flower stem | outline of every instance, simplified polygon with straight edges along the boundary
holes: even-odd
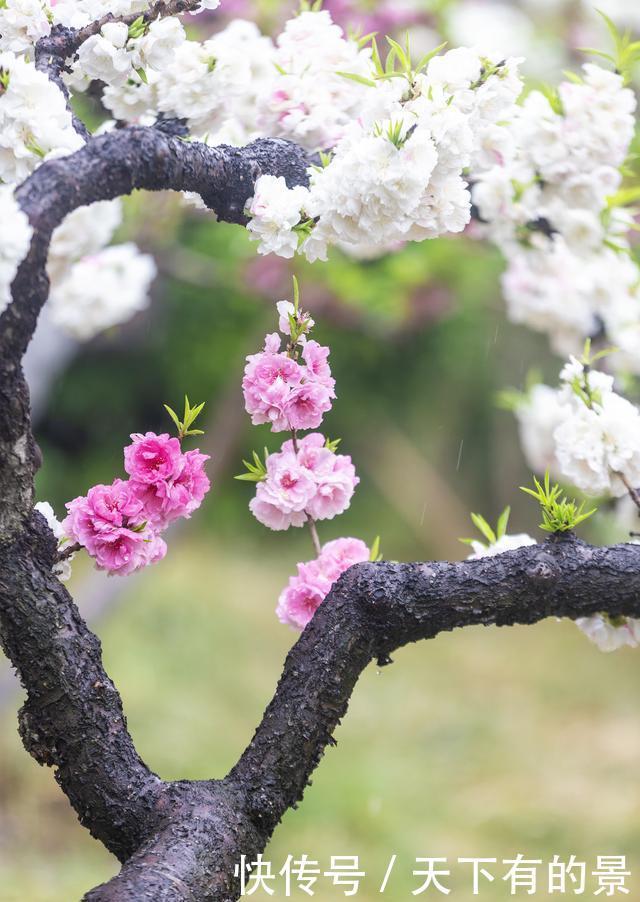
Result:
[[[309,529],[316,554],[319,557],[321,553],[321,546],[316,523],[307,513],[307,521],[309,525]]]

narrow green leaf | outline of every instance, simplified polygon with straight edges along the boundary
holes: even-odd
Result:
[[[375,87],[375,81],[367,78],[356,73],[352,73],[341,71],[337,71],[336,75],[370,87]]]
[[[472,521],[476,527],[487,540],[493,545],[496,541],[496,536],[493,530],[485,519],[480,514],[471,513],[471,517]]]
[[[506,533],[507,528],[511,510],[510,506],[506,506],[498,519],[496,533],[498,539],[502,538]]]

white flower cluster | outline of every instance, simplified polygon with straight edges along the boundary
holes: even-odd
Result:
[[[0,186],[0,314],[5,310],[11,300],[10,286],[14,279],[20,264],[28,252],[33,231],[26,215],[20,208],[16,200],[11,186]]]
[[[149,301],[148,294],[151,283],[156,273],[155,263],[149,255],[142,254],[133,243],[110,246],[94,254],[84,257],[70,268],[51,288],[50,300],[51,320],[80,340],[87,340],[103,330],[126,321],[135,313],[145,308]]]
[[[635,97],[619,75],[587,63],[581,80],[563,82],[554,97],[535,91],[528,96],[511,123],[514,140],[511,154],[497,154],[494,166],[474,178],[473,200],[486,233],[500,247],[508,262],[502,284],[511,320],[549,334],[556,352],[563,354],[573,353],[603,324],[611,340],[622,349],[625,365],[640,372],[640,331],[638,327],[638,269],[630,258],[628,237],[632,217],[624,210],[612,207],[609,200],[619,189],[622,177],[620,169],[626,159],[634,132]]]
[[[404,241],[419,240],[462,231],[469,221],[471,207],[466,170],[482,172],[512,143],[512,135],[504,124],[514,113],[522,85],[517,72],[519,60],[494,61],[463,48],[432,58],[423,73],[410,73],[392,80],[376,79],[374,63],[370,61],[367,77],[370,84],[344,79],[357,100],[358,116],[344,127],[344,134],[331,149],[331,157],[323,157],[324,166],[310,169],[310,189],[288,189],[283,181],[259,179],[249,209],[252,218],[248,227],[253,237],[260,241],[259,252],[291,256],[298,247],[310,260],[325,259],[328,245],[338,245],[356,254],[362,246],[384,249]]]
[[[261,94],[276,72],[273,63],[274,46],[271,40],[261,35],[256,25],[248,21],[236,20],[205,43],[189,41],[182,44],[154,84],[156,108],[165,114],[187,119],[191,134],[210,143],[242,144],[258,136],[258,114]]]
[[[261,98],[259,126],[263,133],[285,137],[313,151],[331,149],[346,134],[354,120],[360,116],[368,87],[339,73],[346,73],[362,78],[372,78],[371,48],[360,48],[358,42],[345,38],[341,28],[333,22],[327,10],[315,12],[307,11],[290,19],[277,39],[272,62],[272,77]]]
[[[54,232],[47,266],[51,284],[49,304],[52,321],[78,339],[86,340],[103,330],[126,321],[137,312],[147,306],[149,286],[155,274],[155,266],[151,258],[138,252],[133,244],[107,246],[122,221],[122,205],[120,200],[100,202],[74,210]]]
[[[172,62],[186,38],[183,26],[177,18],[169,17],[158,19],[148,24],[139,23],[128,26],[122,22],[110,22],[104,25],[99,34],[93,35],[80,46],[69,80],[70,85],[77,91],[85,87],[93,80],[99,80],[106,85],[103,95],[103,103],[119,120],[132,121],[157,108],[157,99],[153,89],[161,74]]]
[[[49,80],[45,74],[36,70],[35,65],[24,58],[8,51],[0,54],[0,182],[19,182],[25,179],[43,159],[72,152],[82,146],[82,140],[73,128],[71,115],[67,108],[65,99],[58,87]]]
[[[56,0],[50,4],[52,17],[55,23],[74,28],[80,28],[109,14],[119,17],[142,11],[148,7],[148,0]]]
[[[517,412],[522,443],[529,465],[541,473],[548,469],[559,478],[563,478],[587,494],[620,497],[628,491],[628,486],[640,486],[640,413],[634,405],[613,390],[613,377],[585,366],[574,357],[564,368],[560,375],[562,386],[556,390],[544,385],[535,386]]]
[[[0,51],[10,51],[16,53],[22,53],[30,50],[39,39],[49,34],[51,29],[50,11],[47,5],[41,0],[5,0],[0,6]]]

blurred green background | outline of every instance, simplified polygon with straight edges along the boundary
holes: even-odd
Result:
[[[66,500],[122,473],[122,449],[130,432],[169,428],[162,404],[178,405],[183,394],[207,402],[205,448],[212,456],[213,489],[199,513],[172,536],[166,561],[127,581],[101,579],[82,561],[76,568],[71,589],[102,639],[106,667],[122,693],[132,735],[145,761],[164,778],[208,778],[225,774],[252,735],[295,635],[275,620],[275,600],[298,561],[313,556],[307,532],[270,533],[254,521],[247,508],[252,488],[233,479],[251,448],[278,448],[279,437],[251,427],[241,402],[240,381],[245,355],[255,352],[275,323],[274,301],[289,296],[292,269],[284,261],[259,259],[243,231],[187,210],[174,196],[133,196],[122,234],[154,254],[159,267],[152,308],[125,326],[84,345],[56,378],[36,426],[45,461],[37,492],[61,514]],[[421,881],[412,877],[415,856],[447,856],[452,863],[453,898],[472,898],[468,871],[454,863],[458,857],[541,858],[576,856],[593,868],[597,854],[627,855],[632,899],[640,893],[640,789],[637,777],[640,741],[636,694],[640,686],[637,651],[603,655],[569,623],[548,622],[532,628],[470,629],[399,651],[391,667],[368,669],[356,690],[350,710],[298,811],[288,813],[266,854],[278,871],[288,854],[307,854],[328,868],[330,855],[359,855],[364,877],[357,899],[374,900],[391,854],[399,856],[385,898],[406,899]],[[317,322],[316,338],[330,346],[339,397],[324,426],[354,458],[362,482],[347,514],[321,526],[322,541],[349,534],[370,542],[379,532],[385,558],[402,560],[464,557],[458,536],[470,534],[469,511],[480,511],[492,522],[508,502],[513,508],[510,530],[536,532],[537,511],[516,488],[531,478],[521,458],[513,416],[496,408],[495,393],[507,386],[522,386],[532,365],[553,381],[560,364],[549,356],[544,340],[506,322],[499,289],[500,259],[495,252],[467,238],[414,245],[387,259],[355,263],[336,255],[327,266],[295,264],[304,300]],[[7,677],[0,691],[0,901],[69,902],[117,871],[115,860],[81,828],[54,780],[23,751],[15,728],[20,692]],[[510,897],[502,866],[495,866],[496,882],[482,884],[481,897],[491,901]],[[590,526],[590,538],[619,539],[613,527]],[[344,897],[324,881],[315,895],[323,900]],[[537,897],[546,898],[544,865]]]

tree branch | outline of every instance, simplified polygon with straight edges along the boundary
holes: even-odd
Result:
[[[219,783],[176,784],[173,790],[181,796],[173,818],[125,864],[117,878],[86,895],[89,902],[112,902],[150,897],[158,901],[192,899],[222,902],[238,898],[238,886],[233,871],[243,853],[249,860],[264,849],[283,814],[301,800],[306,786],[328,745],[336,744],[332,734],[344,715],[359,675],[371,660],[389,663],[389,654],[402,645],[465,626],[531,624],[550,616],[578,618],[602,611],[604,597],[610,614],[640,616],[640,546],[629,545],[595,548],[569,536],[478,561],[455,563],[392,564],[376,563],[356,565],[340,578],[288,655],[277,690],[248,748],[227,777]]]

